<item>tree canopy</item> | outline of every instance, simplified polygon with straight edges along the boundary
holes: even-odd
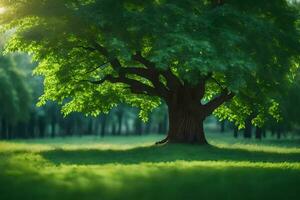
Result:
[[[299,65],[299,12],[285,0],[247,0],[243,1],[237,0],[214,1],[204,0],[147,0],[141,1],[129,0],[0,0],[0,4],[6,9],[1,15],[0,23],[3,34],[9,32],[10,38],[6,46],[6,51],[22,51],[31,53],[34,59],[40,62],[34,73],[45,76],[45,90],[40,99],[40,104],[45,104],[49,99],[63,103],[63,111],[67,114],[74,111],[95,115],[108,111],[120,103],[124,103],[141,108],[140,117],[146,118],[148,112],[159,105],[161,100],[171,102],[178,87],[184,87],[188,92],[181,93],[182,96],[190,96],[202,106],[204,112],[208,115],[214,112],[219,118],[233,120],[242,127],[245,119],[250,115],[255,115],[253,123],[260,125],[267,114],[279,119],[277,96],[281,95],[292,81]]]

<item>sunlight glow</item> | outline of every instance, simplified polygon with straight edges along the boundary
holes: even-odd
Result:
[[[4,7],[0,7],[0,14],[1,14],[5,13],[6,9]]]

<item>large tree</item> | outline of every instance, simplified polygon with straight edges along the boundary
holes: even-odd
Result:
[[[286,0],[142,0],[13,0],[0,0],[0,4],[6,8],[0,20],[4,32],[9,32],[11,37],[6,47],[7,51],[23,51],[31,53],[40,63],[35,73],[45,76],[45,91],[40,100],[40,105],[49,100],[54,100],[63,104],[63,111],[67,114],[74,111],[95,115],[108,111],[120,103],[124,103],[141,108],[140,116],[145,119],[150,111],[164,101],[168,104],[169,116],[169,132],[167,138],[161,142],[206,143],[203,128],[203,120],[214,112],[219,117],[234,121],[242,127],[246,118],[255,114],[252,121],[260,125],[265,115],[277,116],[275,98],[291,80],[299,59],[299,33],[296,27],[298,14]]]

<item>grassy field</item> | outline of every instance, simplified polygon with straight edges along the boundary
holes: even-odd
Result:
[[[107,137],[103,139],[96,137],[48,139],[42,140],[19,140],[7,142],[0,142],[0,200],[7,200],[42,200],[55,199],[72,200],[95,199],[99,200],[112,199],[147,199],[152,200],[167,199],[226,199],[230,200],[265,199],[298,200],[300,196],[300,140],[283,140],[279,141],[270,139],[260,142],[253,140],[234,140],[231,135],[225,136],[208,135],[211,146],[181,145],[154,146],[153,143],[161,138],[161,136],[127,137]]]

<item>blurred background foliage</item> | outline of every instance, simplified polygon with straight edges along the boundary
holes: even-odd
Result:
[[[33,76],[32,72],[37,63],[32,63],[29,55],[21,54],[3,55],[0,56],[0,87],[1,91],[0,96],[0,116],[1,120],[0,125],[0,135],[2,139],[23,138],[46,137],[81,135],[99,135],[103,136],[107,134],[112,135],[128,135],[137,134],[160,133],[166,133],[167,129],[167,119],[166,106],[162,105],[152,113],[147,123],[142,122],[138,115],[139,110],[125,105],[121,105],[109,112],[98,117],[87,117],[79,113],[74,113],[65,117],[60,113],[61,106],[53,102],[48,102],[45,106],[41,107],[36,106],[39,97],[43,91],[43,81],[41,77]]]

